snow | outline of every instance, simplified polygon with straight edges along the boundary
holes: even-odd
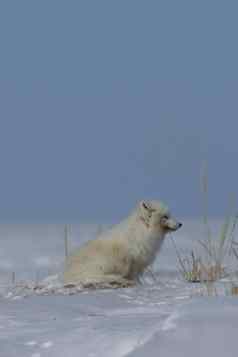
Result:
[[[88,292],[70,296],[36,296],[15,301],[9,300],[0,301],[4,311],[0,317],[0,324],[4,326],[4,330],[0,334],[1,356],[31,356],[38,353],[42,356],[78,356],[79,352],[84,356],[125,356],[150,340],[157,331],[162,328],[170,315],[171,307],[167,304],[162,306],[154,304],[146,304],[144,295],[140,297],[137,290],[137,300],[131,288],[126,290],[102,291]]]
[[[158,356],[158,353],[165,357],[176,355],[177,356],[192,356],[196,357],[205,356],[224,356],[235,357],[237,354],[237,348],[236,339],[238,327],[238,302],[236,297],[217,298],[199,298],[191,300],[179,308],[178,316],[174,316],[174,323],[176,327],[172,325],[172,329],[163,334],[159,331],[150,339],[150,341],[140,348],[133,352],[130,356],[134,356],[141,357],[146,355],[153,356]]]
[[[238,296],[226,296],[222,293],[215,297],[200,296],[202,289],[199,284],[190,284],[181,280],[177,274],[176,257],[172,245],[168,239],[156,263],[156,281],[148,275],[143,284],[133,288],[96,290],[64,289],[59,275],[55,274],[62,270],[64,255],[64,230],[62,225],[22,226],[13,226],[1,225],[0,230],[1,243],[0,248],[0,357],[75,357],[91,357],[95,356],[112,357],[185,356],[201,356],[232,357],[237,355],[236,339],[238,328]],[[200,238],[201,231],[199,222],[189,220],[175,237],[178,247],[183,251],[191,249],[196,239]],[[72,225],[72,232],[70,239],[71,248],[96,235],[98,229],[96,225]],[[217,291],[224,291],[222,283],[217,283]],[[16,274],[16,282],[12,282],[12,271]],[[47,278],[49,274],[54,274]]]

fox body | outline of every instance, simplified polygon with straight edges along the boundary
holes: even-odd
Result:
[[[100,236],[96,239],[88,242],[77,250],[67,259],[64,274],[64,284],[81,284],[85,286],[92,285],[109,284],[121,286],[128,286],[133,285],[146,268],[153,263],[160,249],[165,237],[166,233],[177,230],[182,224],[177,222],[170,214],[168,208],[158,201],[152,201],[148,202],[142,201],[128,218]]]

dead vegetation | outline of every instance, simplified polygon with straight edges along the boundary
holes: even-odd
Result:
[[[228,212],[220,229],[218,237],[214,238],[212,236],[208,216],[208,181],[205,167],[201,176],[201,182],[203,201],[203,222],[205,230],[205,238],[198,241],[200,248],[199,250],[193,250],[186,256],[181,255],[172,237],[171,237],[173,245],[175,249],[179,264],[179,270],[184,279],[189,282],[196,283],[207,283],[216,281],[229,276],[230,270],[225,265],[225,260],[233,255],[238,261],[238,242],[235,241],[235,233],[238,221],[238,215],[233,213],[234,210],[233,197],[230,199]],[[238,287],[234,287],[233,292],[238,291]]]

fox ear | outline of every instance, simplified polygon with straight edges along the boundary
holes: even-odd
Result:
[[[146,210],[149,210],[149,206],[148,205],[145,201],[141,201],[141,207]]]
[[[145,201],[141,201],[140,203],[140,207],[143,211],[144,210],[148,212],[151,212],[152,210],[152,208],[149,203]]]
[[[141,201],[140,204],[140,218],[143,223],[148,227],[149,227],[149,220],[151,216],[151,208],[149,204],[150,203],[144,202],[146,201]]]

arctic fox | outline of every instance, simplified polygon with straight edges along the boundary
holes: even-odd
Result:
[[[160,249],[166,234],[171,231],[175,231],[183,225],[171,217],[168,209],[164,204],[158,201],[142,201],[128,218],[111,229],[107,232],[102,234],[96,239],[88,242],[76,251],[67,259],[64,274],[64,281],[65,285],[99,286],[108,285],[120,287],[127,287],[135,284],[139,277],[149,265],[151,265]]]

